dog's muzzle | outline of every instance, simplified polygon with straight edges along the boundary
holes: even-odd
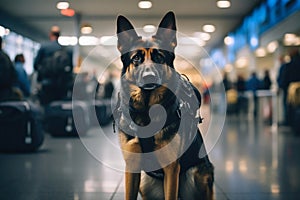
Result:
[[[152,90],[160,86],[161,82],[159,77],[152,71],[146,71],[142,73],[141,86],[142,89],[147,90]]]
[[[147,69],[142,72],[139,85],[140,87],[141,88],[145,90],[152,90],[160,86],[161,84],[161,78],[160,78],[158,73],[156,73],[152,70],[147,70]]]

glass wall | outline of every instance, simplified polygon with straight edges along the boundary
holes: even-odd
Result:
[[[34,69],[33,68],[34,59],[40,46],[40,44],[31,40],[31,39],[24,37],[23,36],[2,27],[1,29],[6,31],[0,35],[3,37],[3,49],[10,57],[12,61],[13,61],[16,55],[22,53],[24,54],[25,60],[24,67],[28,75],[32,74]]]

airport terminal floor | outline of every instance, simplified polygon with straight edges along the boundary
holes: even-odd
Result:
[[[45,135],[44,143],[38,151],[33,153],[0,153],[0,199],[5,200],[87,200],[119,200],[124,199],[124,176],[119,166],[123,162],[116,147],[118,134],[114,133],[111,124],[104,127],[92,128],[85,137],[53,137],[48,134]],[[214,188],[216,200],[257,200],[298,199],[300,195],[300,181],[299,176],[300,159],[298,155],[300,148],[300,136],[292,131],[289,127],[279,126],[277,129],[259,118],[250,118],[243,113],[236,115],[227,115],[220,135],[212,147],[208,147],[209,156],[215,167],[215,183]],[[208,105],[204,105],[202,112],[204,119],[209,115],[210,109]],[[200,128],[209,129],[213,122],[210,126],[203,124]]]

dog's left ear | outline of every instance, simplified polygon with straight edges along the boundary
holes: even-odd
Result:
[[[118,43],[118,48],[121,53],[123,53],[127,51],[134,41],[139,39],[139,37],[134,29],[133,25],[131,24],[127,18],[121,15],[117,17],[117,25]]]
[[[176,25],[175,14],[171,11],[170,11],[163,17],[159,25],[156,35],[152,37],[154,37],[161,40],[162,42],[171,47],[172,51],[177,46],[176,31]]]

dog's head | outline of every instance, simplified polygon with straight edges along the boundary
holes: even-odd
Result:
[[[156,34],[151,37],[153,38],[144,39],[137,34],[132,25],[125,16],[118,16],[117,23],[118,45],[118,49],[121,54],[121,59],[123,63],[122,76],[125,75],[127,80],[143,90],[153,90],[162,85],[171,78],[172,70],[169,68],[174,68],[173,63],[175,57],[174,50],[177,44],[175,17],[173,12],[169,12],[164,16],[159,25]]]

